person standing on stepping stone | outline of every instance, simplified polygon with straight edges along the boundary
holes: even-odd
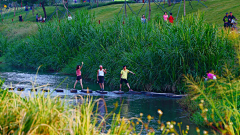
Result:
[[[127,85],[129,89],[129,91],[133,91],[130,87],[129,82],[128,84],[127,77],[128,73],[132,73],[134,75],[136,74],[134,73],[133,72],[128,70],[127,68],[126,70],[126,65],[124,65],[123,68],[123,70],[121,70],[120,81],[120,90],[118,91],[121,91],[121,87],[123,82],[125,82]]]
[[[107,73],[105,68],[104,70],[102,65],[100,65],[99,68],[100,68],[97,73],[97,80],[99,84],[101,91],[104,91],[104,72],[106,74]]]
[[[75,87],[78,81],[80,81],[80,84],[83,90],[82,80],[81,71],[81,69],[83,65],[83,61],[81,66],[79,65],[77,65],[76,70],[76,74],[77,76],[76,81],[74,85],[74,90],[75,88]]]

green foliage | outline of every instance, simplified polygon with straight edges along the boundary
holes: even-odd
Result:
[[[0,35],[0,57],[2,57],[5,52],[6,54],[6,51],[8,43],[7,39],[1,34]]]
[[[17,51],[22,53],[15,54],[15,57],[11,57],[6,60],[18,66],[34,67],[35,68],[41,65],[48,70],[60,70],[64,68],[63,72],[75,73],[75,66],[82,61],[84,61],[83,74],[86,77],[95,80],[98,67],[101,63],[108,71],[106,78],[106,82],[112,86],[118,86],[120,71],[123,65],[127,65],[129,69],[136,73],[136,77],[129,76],[132,87],[141,90],[151,90],[181,92],[181,88],[176,88],[181,82],[183,74],[189,74],[196,76],[204,74],[207,70],[212,69],[217,71],[221,74],[222,67],[226,62],[230,64],[234,55],[233,47],[218,29],[213,25],[203,23],[203,15],[191,15],[187,17],[180,22],[172,25],[157,17],[154,21],[149,22],[143,25],[138,18],[132,17],[122,19],[116,17],[113,23],[109,23],[105,25],[100,25],[93,21],[95,17],[86,11],[80,11],[71,22],[66,20],[61,22],[55,21],[48,23],[39,25],[38,33],[25,41],[14,46],[10,50],[7,56]],[[125,24],[121,24],[124,20]]]

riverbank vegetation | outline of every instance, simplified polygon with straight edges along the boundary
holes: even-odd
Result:
[[[240,54],[240,35],[233,32],[227,36],[232,40],[236,52],[235,59],[235,66],[230,66],[226,64],[223,68],[223,74],[217,77],[217,80],[203,81],[203,78],[198,77],[186,76],[185,80],[188,87],[188,97],[181,99],[179,102],[182,106],[184,108],[190,113],[190,119],[197,124],[204,126],[208,126],[215,130],[216,133],[223,134],[233,135],[240,134],[240,127],[239,123],[240,119],[239,111],[240,107],[238,102],[240,93],[239,89],[239,70],[240,64],[239,66]]]
[[[41,65],[48,70],[61,71],[65,73],[75,73],[75,66],[84,60],[83,76],[96,81],[96,71],[101,63],[108,71],[106,78],[106,83],[110,84],[113,88],[119,85],[119,75],[123,65],[127,65],[129,69],[136,73],[135,77],[130,76],[132,88],[140,90],[173,92],[184,93],[184,88],[182,85],[182,74],[189,74],[196,76],[203,75],[208,69],[217,70],[221,76],[223,64],[227,63],[233,65],[234,51],[230,40],[225,36],[225,32],[214,25],[204,23],[204,14],[190,15],[174,25],[163,22],[162,18],[157,16],[153,21],[143,24],[137,18],[133,17],[124,18],[125,23],[123,25],[121,18],[115,17],[114,23],[100,24],[94,23],[95,16],[84,10],[75,15],[75,21],[63,21],[59,23],[57,20],[50,23],[43,24],[39,24],[38,32],[24,41],[14,45],[12,48],[8,48],[7,61],[17,66],[22,66],[35,68]],[[9,57],[14,53],[14,57]]]
[[[115,108],[113,112],[108,112],[104,99],[94,99],[88,96],[87,97],[83,97],[79,95],[74,98],[70,99],[57,97],[52,98],[49,94],[40,93],[36,92],[37,93],[27,95],[27,97],[23,97],[13,92],[9,92],[8,90],[4,90],[0,88],[0,134],[49,134],[53,135],[58,134],[70,134],[93,135],[101,134],[104,135],[110,135],[117,134],[121,135],[130,134],[136,135],[141,133],[149,135],[153,135],[157,132],[166,135],[172,133],[176,135],[187,135],[189,130],[189,126],[185,127],[181,127],[181,123],[177,123],[174,121],[164,123],[160,121],[163,114],[162,110],[158,110],[159,115],[158,124],[158,129],[153,129],[151,126],[151,122],[154,118],[148,115],[146,121],[142,119],[144,118],[143,113],[139,113],[139,117],[135,117],[129,118],[120,117],[120,113],[116,114],[114,111],[119,107],[118,103],[114,104]],[[1,88],[4,81],[0,80],[0,86]],[[33,89],[37,89],[35,86]]]

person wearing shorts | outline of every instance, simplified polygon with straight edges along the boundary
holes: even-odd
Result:
[[[136,74],[134,73],[133,72],[128,70],[128,68],[127,70],[125,64],[123,67],[123,70],[121,70],[120,81],[120,90],[118,91],[121,91],[122,84],[123,82],[126,83],[129,89],[129,91],[132,91],[132,89],[131,89],[129,84],[127,80],[127,77],[128,73],[132,73],[134,75]]]
[[[106,74],[107,73],[105,68],[104,70],[102,65],[100,65],[99,68],[100,68],[97,73],[97,80],[99,84],[101,91],[104,91],[104,72]]]
[[[82,81],[81,70],[81,69],[83,65],[83,61],[81,66],[79,65],[77,65],[76,69],[76,73],[77,77],[74,85],[74,90],[75,88],[75,87],[78,81],[79,81],[82,88],[83,89]]]

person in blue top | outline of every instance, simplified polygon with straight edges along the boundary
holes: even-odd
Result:
[[[38,14],[36,14],[36,22],[38,22]]]

